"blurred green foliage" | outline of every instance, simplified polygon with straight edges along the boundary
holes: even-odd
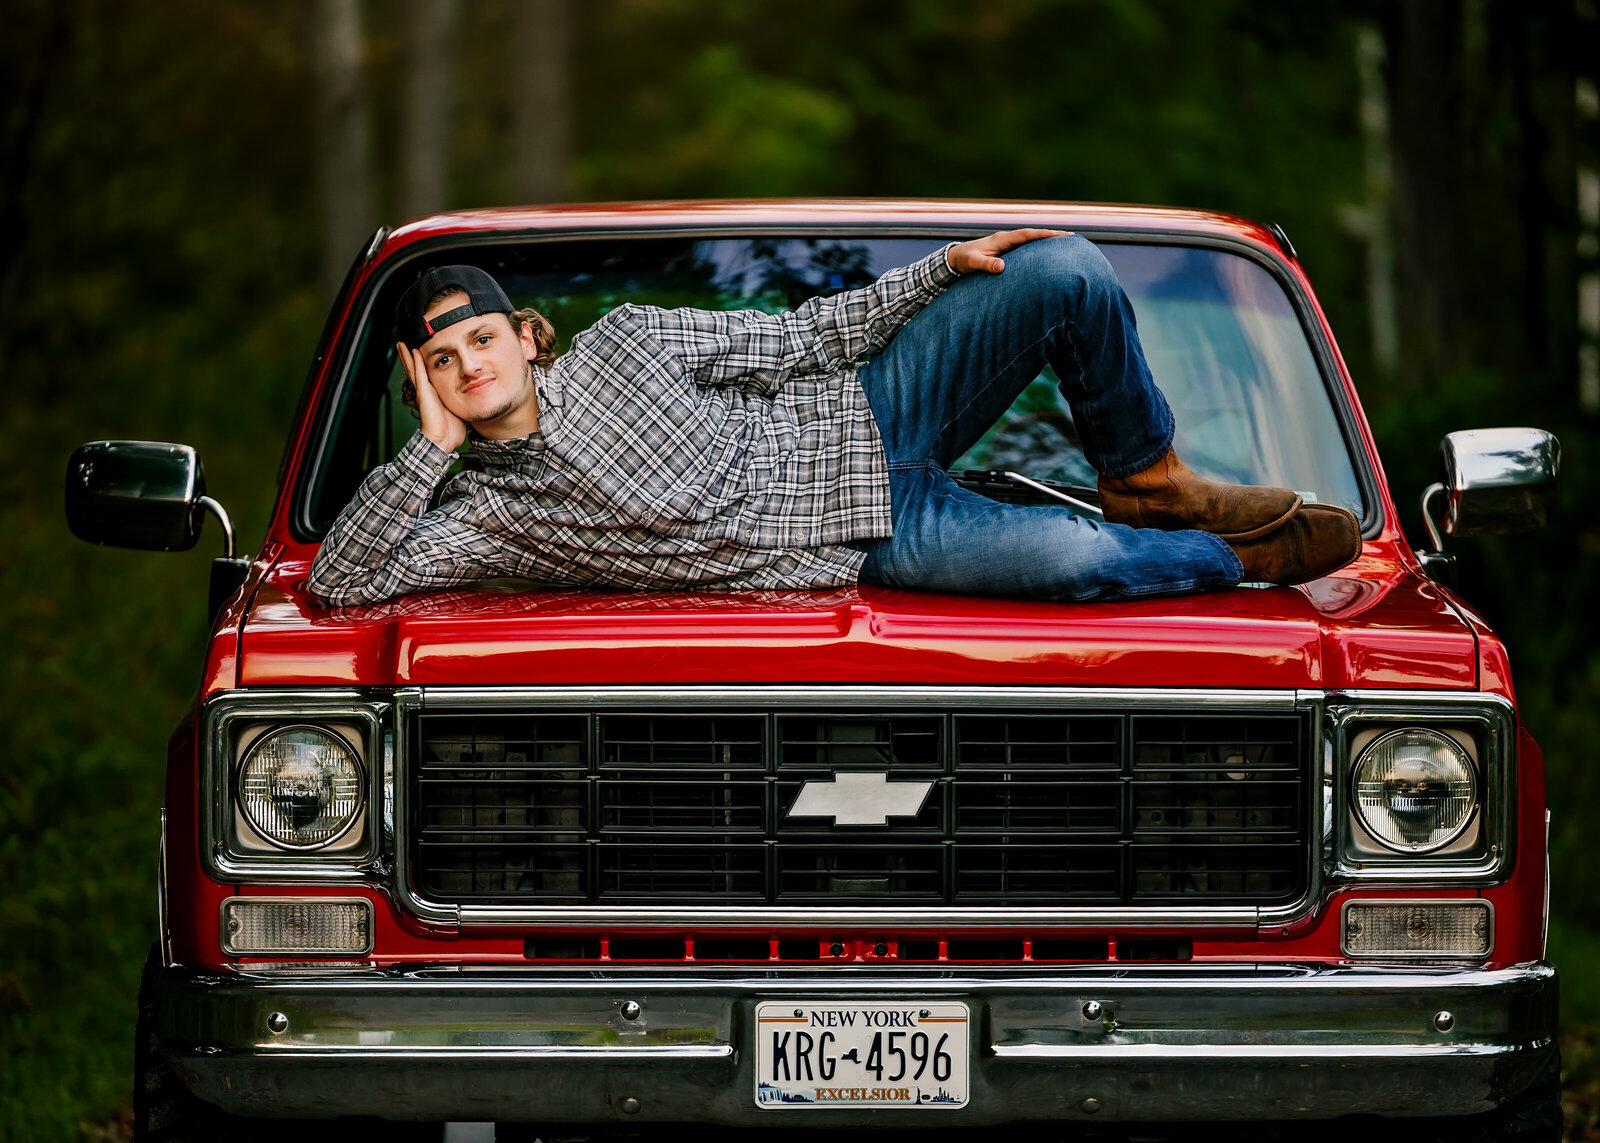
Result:
[[[233,512],[246,551],[263,535],[284,434],[320,325],[305,1],[271,5],[185,0],[136,7],[107,0],[9,0],[3,41],[5,166],[0,171],[0,396],[11,456],[0,470],[0,694],[0,885],[0,1136],[43,1140],[112,1134],[128,1094],[134,985],[154,924],[154,863],[166,736],[193,694],[203,646],[207,552],[168,556],[95,549],[71,539],[62,522],[60,484],[66,454],[82,440],[111,437],[181,440],[199,447],[212,493]],[[583,6],[575,54],[573,191],[580,198],[795,194],[937,195],[1153,202],[1226,210],[1283,224],[1296,242],[1353,368],[1398,499],[1407,507],[1436,473],[1436,441],[1447,429],[1532,422],[1558,431],[1565,447],[1565,504],[1541,535],[1461,544],[1463,590],[1509,641],[1524,713],[1547,751],[1564,990],[1572,1017],[1599,1021],[1593,964],[1600,926],[1600,870],[1589,856],[1599,779],[1587,753],[1600,734],[1600,659],[1591,604],[1600,540],[1592,510],[1594,422],[1579,415],[1569,377],[1493,364],[1429,376],[1385,377],[1368,352],[1364,245],[1339,220],[1364,195],[1352,35],[1372,4],[1316,7],[1140,0],[818,0],[782,7],[729,0],[603,0]],[[508,134],[511,0],[462,3],[450,163],[452,205],[491,205],[509,198]],[[391,199],[400,49],[382,5],[367,7],[380,193]],[[1521,321],[1512,306],[1485,321]]]

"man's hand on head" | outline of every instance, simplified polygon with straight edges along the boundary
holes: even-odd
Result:
[[[1040,228],[1024,228],[1015,230],[999,232],[977,239],[955,245],[947,251],[947,260],[952,270],[963,274],[975,272],[1001,273],[1006,265],[999,255],[1026,243],[1049,237],[1069,235],[1073,232]]]
[[[467,426],[465,422],[446,409],[432,383],[422,353],[402,343],[397,343],[397,352],[415,391],[423,434],[446,452],[454,452],[467,438]]]

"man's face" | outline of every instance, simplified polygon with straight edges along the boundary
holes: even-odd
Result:
[[[528,364],[538,353],[531,331],[525,327],[519,332],[505,314],[474,316],[443,329],[423,344],[420,350],[435,390],[448,411],[474,426],[495,421],[525,407],[533,397],[532,375]],[[449,295],[428,308],[424,317],[431,319],[470,302],[464,292]]]

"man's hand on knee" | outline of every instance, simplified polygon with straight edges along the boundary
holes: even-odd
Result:
[[[947,251],[947,260],[951,269],[962,274],[975,272],[1000,273],[1006,266],[1000,254],[1027,243],[1049,237],[1069,235],[1073,232],[1040,228],[1024,228],[1015,230],[999,232],[977,239],[955,245]]]

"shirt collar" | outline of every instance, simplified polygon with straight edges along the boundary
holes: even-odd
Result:
[[[468,433],[471,455],[479,459],[487,470],[516,470],[544,452],[545,444],[542,433],[534,432],[527,437],[504,440],[492,440],[484,437],[469,427]]]
[[[467,431],[471,454],[482,462],[485,468],[492,470],[515,470],[544,451],[546,446],[542,432],[537,431],[524,438],[514,438],[506,440],[494,440],[484,437],[469,425]],[[545,380],[546,370],[537,365],[533,365],[535,385],[539,385]],[[540,414],[542,420],[545,414],[545,401],[540,393]]]

